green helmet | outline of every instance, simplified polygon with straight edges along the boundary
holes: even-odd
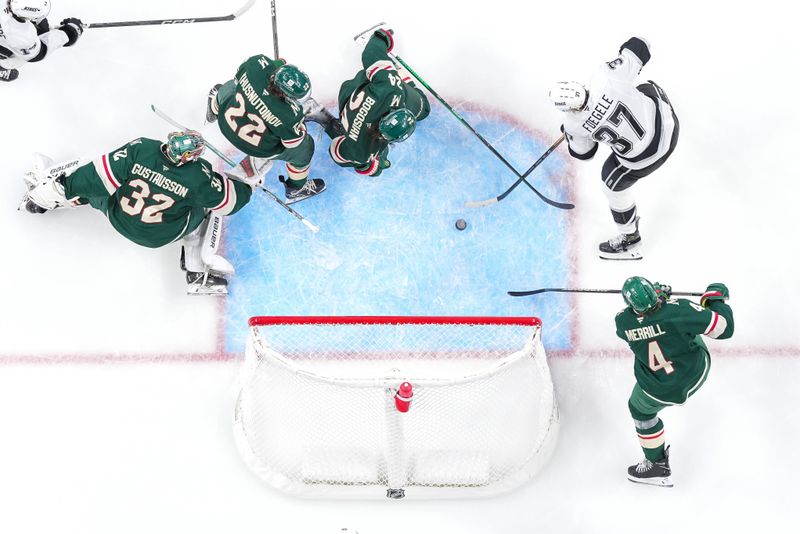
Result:
[[[402,142],[414,133],[416,125],[416,119],[413,113],[409,110],[405,108],[399,108],[385,115],[379,122],[379,130],[382,137],[389,142]]]
[[[162,151],[167,158],[175,165],[180,166],[189,162],[194,161],[200,157],[205,149],[205,142],[200,133],[192,130],[173,132],[168,135],[167,142],[162,147]]]
[[[289,97],[298,100],[303,98],[310,93],[311,87],[309,77],[302,71],[294,65],[287,64],[278,68],[273,75],[273,83],[277,89]]]
[[[644,277],[634,276],[627,279],[624,283],[622,289],[622,295],[627,305],[637,314],[642,315],[657,307],[659,303],[659,299],[653,284]]]

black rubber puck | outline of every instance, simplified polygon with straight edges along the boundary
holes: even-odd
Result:
[[[467,222],[463,219],[458,219],[455,224],[456,228],[461,231],[465,230],[467,227]]]

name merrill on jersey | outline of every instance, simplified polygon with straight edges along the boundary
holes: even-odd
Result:
[[[246,98],[256,109],[263,120],[268,123],[276,127],[282,125],[282,121],[272,113],[264,102],[260,98],[247,77],[245,72],[237,81],[242,89]]]
[[[364,102],[358,112],[352,124],[348,137],[354,141],[358,141],[360,130],[363,125],[365,118],[376,101],[371,96],[367,96]]]
[[[168,178],[162,174],[146,167],[138,163],[133,165],[131,173],[141,177],[151,182],[168,191],[185,198],[189,191],[187,187]]]
[[[582,126],[587,132],[591,133],[598,126],[613,102],[613,99],[608,99],[604,93],[591,114],[585,121]]]
[[[661,328],[660,324],[632,329],[624,330],[628,341],[639,341],[654,338],[666,334]]]

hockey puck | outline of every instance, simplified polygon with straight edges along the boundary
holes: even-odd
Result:
[[[460,231],[466,230],[467,226],[467,222],[463,219],[458,219],[455,224],[456,228]]]

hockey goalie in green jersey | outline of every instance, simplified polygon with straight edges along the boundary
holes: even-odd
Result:
[[[354,78],[343,83],[338,94],[339,121],[333,125],[322,123],[332,140],[329,151],[334,162],[343,167],[354,167],[357,173],[369,176],[377,176],[390,165],[388,157],[390,144],[401,142],[412,135],[418,122],[424,120],[430,114],[430,105],[425,95],[417,88],[406,70],[395,65],[389,54],[394,47],[394,38],[391,30],[381,28],[374,32],[366,44],[362,54],[363,70],[359,71]]]
[[[285,161],[288,178],[280,178],[285,187],[286,204],[291,204],[321,193],[326,187],[323,179],[308,179],[314,148],[313,138],[307,134],[301,101],[310,94],[311,86],[309,78],[302,70],[280,59],[274,60],[264,55],[257,55],[249,58],[240,65],[233,80],[215,86],[210,90],[206,118],[208,122],[218,122],[220,131],[231,144],[247,156],[229,173],[238,178],[250,178],[256,175],[263,176],[271,167],[274,160]]]
[[[249,184],[224,177],[213,171],[211,164],[200,157],[206,147],[203,139],[196,131],[172,132],[166,142],[145,138],[136,139],[87,163],[78,159],[55,165],[48,157],[37,155],[34,170],[26,174],[25,180],[29,190],[23,203],[30,213],[42,213],[58,208],[88,205],[103,212],[117,232],[129,240],[145,247],[156,248],[182,239],[181,266],[187,273],[188,292],[192,294],[225,294],[227,282],[225,276],[233,273],[233,267],[217,253],[223,216],[232,215],[241,209],[250,199],[256,180]]]
[[[645,458],[639,464],[628,467],[628,479],[634,482],[670,487],[669,447],[665,445],[664,426],[658,414],[665,407],[684,404],[704,383],[710,370],[710,357],[708,349],[701,336],[717,339],[731,338],[734,330],[733,312],[726,302],[729,296],[728,288],[720,283],[710,284],[698,304],[686,299],[671,299],[671,286],[653,283],[642,277],[635,276],[626,280],[622,288],[622,295],[628,306],[616,315],[616,335],[627,342],[634,355],[634,373],[636,382],[629,400],[629,407]]]

